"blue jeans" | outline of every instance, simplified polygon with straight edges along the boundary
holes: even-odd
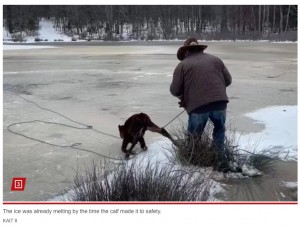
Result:
[[[191,113],[189,114],[188,127],[188,131],[194,136],[201,136],[207,123],[207,122],[209,118],[212,122],[214,126],[213,133],[213,142],[214,144],[219,150],[220,151],[224,153],[225,132],[226,110],[226,109],[222,110],[220,110],[212,111],[204,113]]]

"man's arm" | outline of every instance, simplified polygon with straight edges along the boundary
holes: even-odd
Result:
[[[226,87],[230,85],[232,82],[232,77],[228,70],[222,61],[223,67],[223,73]]]
[[[173,78],[172,82],[170,86],[170,91],[173,96],[179,97],[183,95],[183,66],[180,62],[175,69],[175,70],[173,74]]]

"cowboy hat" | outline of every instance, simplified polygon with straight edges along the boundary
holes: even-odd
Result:
[[[177,54],[177,58],[181,61],[185,58],[185,54],[187,50],[194,49],[196,49],[200,51],[198,52],[202,51],[207,48],[207,45],[199,45],[197,39],[192,37],[190,38],[189,38],[185,41],[183,46],[178,49]]]

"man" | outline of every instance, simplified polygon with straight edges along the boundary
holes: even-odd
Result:
[[[202,52],[208,47],[205,45],[200,45],[196,38],[188,38],[185,42],[183,46],[178,49],[177,58],[181,61],[176,68],[173,75],[173,80],[170,87],[170,93],[180,99],[180,107],[184,107],[189,115],[188,124],[188,132],[194,136],[201,136],[209,118],[211,120],[214,126],[213,133],[213,142],[218,151],[219,160],[224,162],[225,123],[226,119],[226,111],[228,100],[226,92],[226,87],[230,85],[232,81],[232,77],[231,76],[221,59],[215,56]]]

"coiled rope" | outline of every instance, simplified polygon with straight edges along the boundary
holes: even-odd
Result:
[[[87,152],[92,153],[101,157],[108,159],[120,161],[124,161],[124,159],[116,158],[104,155],[94,151],[88,149],[77,147],[82,144],[80,143],[74,143],[70,145],[60,145],[52,143],[32,137],[26,135],[21,133],[19,133],[13,130],[12,127],[17,125],[34,123],[38,122],[48,124],[53,124],[66,127],[83,130],[87,129],[92,130],[103,135],[118,139],[122,139],[120,137],[95,129],[90,125],[87,125],[80,122],[74,120],[60,113],[47,108],[41,106],[35,102],[27,99],[17,94],[14,95],[16,95],[20,98],[30,103],[43,110],[51,112],[60,116],[70,121],[79,125],[84,126],[82,127],[77,127],[62,123],[52,122],[40,120],[25,121],[14,123],[11,124],[7,126],[7,130],[12,133],[23,137],[32,140],[48,145],[60,148],[69,148],[73,149]],[[169,122],[163,127],[165,127],[175,120],[178,117],[184,112],[184,109],[181,113],[176,116]],[[136,157],[139,153],[137,153],[137,154],[130,158],[129,159]]]

